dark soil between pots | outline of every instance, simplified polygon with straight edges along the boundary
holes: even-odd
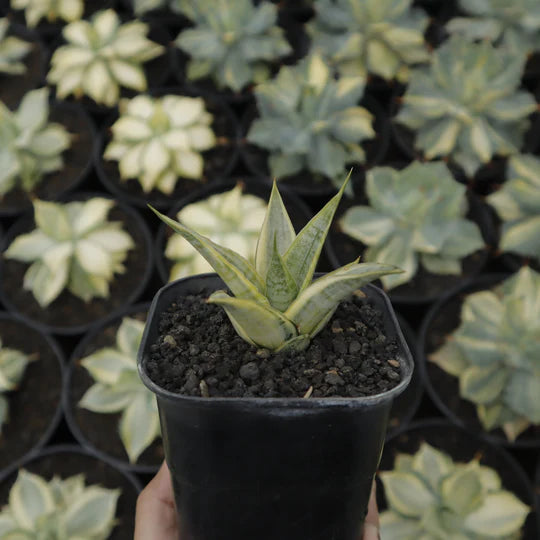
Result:
[[[119,489],[123,490],[117,502],[116,517],[119,521],[109,537],[110,540],[132,540],[134,532],[134,518],[138,489],[131,479],[107,463],[80,451],[74,445],[69,451],[55,452],[55,447],[49,447],[44,455],[40,455],[23,465],[25,470],[40,475],[49,480],[55,475],[65,479],[71,476],[83,473],[86,481],[85,485],[99,485],[109,489]],[[12,473],[0,484],[0,505],[2,506],[8,502],[8,493],[17,477],[16,473]]]
[[[144,468],[157,468],[164,459],[162,444],[160,438],[156,439],[140,456],[135,464],[130,464],[129,459],[119,435],[119,424],[122,413],[106,414],[99,414],[78,406],[80,401],[85,393],[95,382],[86,369],[80,364],[80,360],[102,348],[116,346],[116,333],[124,317],[129,317],[145,322],[147,310],[143,311],[139,310],[135,311],[130,310],[116,320],[98,328],[87,335],[74,352],[71,360],[64,402],[69,421],[74,423],[80,434],[75,433],[76,438],[84,445],[88,444],[112,458],[121,461],[123,466],[136,469],[138,465]]]
[[[305,351],[271,354],[267,349],[256,349],[237,335],[222,308],[206,303],[205,297],[191,295],[179,298],[161,316],[159,325],[160,335],[158,342],[150,347],[151,352],[145,367],[150,378],[165,390],[191,396],[201,396],[200,381],[205,380],[210,397],[302,397],[313,385],[313,397],[356,397],[380,394],[398,385],[402,378],[397,341],[386,338],[381,312],[354,296],[350,301],[342,302],[326,328],[317,335]]]
[[[0,471],[23,458],[27,453],[45,443],[47,434],[59,418],[62,383],[62,370],[59,350],[54,350],[49,340],[37,330],[20,321],[11,318],[6,314],[0,313],[0,335],[3,347],[16,349],[35,358],[28,365],[18,388],[5,394],[9,403],[9,417],[7,423],[3,425],[0,437]]]

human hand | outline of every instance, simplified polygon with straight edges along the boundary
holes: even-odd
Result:
[[[179,531],[177,522],[172,485],[168,467],[164,461],[159,471],[141,493],[137,500],[134,540],[178,540]],[[368,507],[368,512],[366,516],[362,540],[379,540],[379,517],[376,500],[376,489],[374,480]]]

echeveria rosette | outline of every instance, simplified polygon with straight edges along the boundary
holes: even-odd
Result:
[[[312,39],[312,50],[317,51],[342,76],[358,76],[365,79],[370,73],[388,80],[396,79],[405,83],[409,77],[410,66],[429,61],[430,53],[423,35],[429,23],[429,18],[422,10],[412,7],[412,0],[316,0],[313,5],[315,12],[315,19],[307,26]]]
[[[509,440],[513,441],[531,425],[540,425],[540,317],[540,275],[526,266],[493,290],[486,290],[468,295],[462,305],[460,325],[447,339],[444,345],[428,358],[451,376],[459,377],[460,396],[476,405],[479,420],[487,431],[501,427]]]
[[[62,153],[69,148],[71,144],[70,135],[61,124],[49,121],[48,89],[44,88],[28,92],[23,98],[17,110],[12,111],[0,101],[0,197],[18,186],[25,191],[31,191],[48,174],[62,169],[64,165]]]
[[[340,302],[362,286],[384,275],[402,271],[394,267],[373,263],[360,264],[356,261],[312,281],[317,263],[332,220],[347,183],[345,180],[340,190],[302,230],[296,235],[275,183],[273,187],[264,222],[258,240],[254,265],[244,257],[152,209],[163,221],[193,245],[207,260],[234,296],[222,290],[214,292],[207,302],[222,306],[239,336],[252,345],[277,351],[291,349],[302,350],[308,346],[312,337],[322,330],[337,308]]]
[[[522,145],[524,135],[529,126],[528,117],[539,108],[532,95],[519,89],[525,58],[524,54],[518,55],[495,47],[489,42],[471,43],[460,37],[454,36],[433,52],[430,66],[415,68],[410,83],[402,99],[402,105],[395,121],[416,132],[415,147],[423,152],[425,158],[430,160],[439,157],[449,157],[472,177],[480,166],[489,162],[495,155],[506,156],[518,153]]]
[[[279,178],[295,174],[305,168],[313,173],[326,176],[338,185],[347,164],[365,162],[365,152],[359,143],[375,137],[372,113],[357,105],[364,93],[364,79],[357,77],[346,77],[336,80],[332,75],[330,69],[319,55],[314,54],[302,60],[294,67],[283,66],[275,78],[256,87],[255,92],[260,118],[255,119],[247,135],[249,142],[268,150],[270,154],[268,161],[272,176]]]
[[[56,94],[61,100],[71,94],[78,98],[87,95],[97,103],[110,107],[118,103],[121,86],[140,92],[147,90],[147,81],[142,64],[165,53],[165,48],[146,38],[149,29],[148,25],[138,20],[122,24],[119,17],[113,9],[96,12],[91,21],[81,20],[70,23],[63,30],[63,36],[67,43],[56,49],[51,59],[51,68],[47,76],[48,83],[56,85]]]
[[[537,0],[459,0],[460,9],[471,16],[465,17],[457,17],[449,21],[446,26],[449,32],[463,35],[469,39],[484,39],[499,43],[513,52],[518,54],[529,53],[540,50],[540,5]]]
[[[134,248],[134,242],[130,235],[123,230],[121,222],[107,221],[107,214],[115,204],[113,200],[96,197],[83,202],[55,203],[38,200],[34,200],[34,219],[37,228],[30,232],[16,237],[5,252],[4,257],[31,264],[24,276],[23,287],[31,292],[41,307],[45,308],[59,296],[64,289],[86,302],[98,297],[107,298],[110,294],[110,286],[116,273],[125,273],[124,262],[130,249]]]
[[[48,539],[107,540],[117,523],[115,517],[118,499],[121,493],[120,489],[109,489],[96,485],[85,486],[85,474],[81,474],[62,479],[55,475],[49,482],[40,476],[21,469],[9,493],[8,503],[0,512],[0,537],[6,540],[41,540]]]
[[[181,31],[175,42],[178,47],[190,56],[187,68],[187,78],[192,80],[210,76],[219,88],[227,88],[239,93],[247,84],[260,82],[268,78],[270,73],[269,64],[291,53],[292,49],[284,36],[283,30],[277,26],[277,6],[267,1],[260,1],[257,6],[250,0],[221,0],[217,3],[206,0],[184,0],[177,3],[176,7],[182,13],[193,20],[194,27]]]
[[[6,18],[0,18],[0,74],[19,75],[26,72],[26,67],[22,60],[30,51],[33,48],[31,44],[14,36],[8,36],[10,21]]]
[[[522,536],[520,532],[531,509],[511,492],[503,488],[500,477],[494,469],[481,464],[475,459],[467,463],[454,462],[450,456],[426,443],[422,443],[415,455],[397,454],[393,470],[379,472],[384,488],[384,493],[389,509],[380,514],[381,537],[387,540],[516,540]]]
[[[106,148],[104,154],[105,159],[118,161],[121,180],[136,178],[146,194],[154,188],[166,194],[172,194],[179,177],[199,180],[203,177],[204,161],[201,153],[216,146],[216,138],[211,126],[213,119],[212,115],[206,111],[204,100],[199,97],[191,97],[168,95],[157,99],[146,95],[139,95],[132,99],[120,101],[120,117],[111,127],[112,139]]]
[[[241,184],[229,191],[211,196],[201,201],[187,205],[179,211],[176,217],[178,221],[188,228],[204,235],[217,244],[231,249],[253,263],[259,234],[263,223],[267,207],[266,203],[257,196],[242,193]],[[182,236],[174,234],[168,239],[165,251],[165,257],[174,263],[171,269],[169,280],[171,281],[189,276],[213,271],[209,262],[186,240]]]
[[[48,22],[54,22],[61,18],[63,21],[72,22],[82,18],[84,10],[84,4],[83,0],[11,0],[11,5],[12,9],[21,10],[25,9],[25,17],[27,25],[31,28],[35,27],[43,19],[47,19]]]
[[[487,197],[487,202],[494,207],[502,222],[501,235],[499,246],[502,251],[515,253],[525,257],[532,257],[540,262],[540,158],[532,155],[517,155],[510,158],[508,168],[508,180],[502,184],[499,190]]]
[[[85,393],[78,405],[93,412],[104,414],[121,413],[119,424],[119,434],[131,463],[135,463],[141,454],[160,434],[159,417],[155,397],[144,385],[139,378],[137,368],[137,353],[144,329],[144,322],[128,317],[124,317],[117,331],[115,346],[102,348],[80,360],[81,365],[88,370],[95,382]]]
[[[461,259],[486,246],[476,223],[464,218],[467,211],[466,187],[455,181],[445,164],[441,162],[427,163],[414,162],[401,171],[386,167],[374,168],[368,171],[365,188],[369,205],[351,206],[338,222],[343,233],[367,245],[363,260],[392,264],[403,269],[405,273],[383,276],[381,280],[385,288],[390,289],[409,282],[418,271],[419,262],[429,272],[436,274],[450,274],[459,275],[461,271]]]

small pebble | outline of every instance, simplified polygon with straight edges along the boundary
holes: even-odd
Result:
[[[255,380],[259,378],[260,372],[258,365],[254,362],[250,362],[240,367],[239,374],[242,379],[251,380]]]
[[[166,343],[174,347],[178,346],[177,345],[177,343],[173,337],[169,334],[163,338],[164,343]]]

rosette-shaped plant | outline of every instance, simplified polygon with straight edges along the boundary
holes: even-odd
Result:
[[[213,116],[205,110],[204,99],[171,95],[160,98],[141,95],[129,100],[120,100],[120,117],[112,126],[112,139],[105,150],[104,159],[118,160],[121,179],[136,178],[145,192],[156,189],[169,195],[173,191],[178,177],[202,179],[204,163],[201,153],[215,146],[216,138],[211,126]]]
[[[11,8],[19,10],[25,10],[25,16],[27,25],[32,28],[39,23],[41,19],[45,18],[50,22],[54,22],[59,19],[69,22],[76,21],[82,17],[84,10],[84,4],[83,0],[11,0]]]
[[[513,156],[509,161],[508,172],[508,179],[497,192],[490,195],[487,200],[494,208],[503,222],[500,243],[500,249],[540,260],[540,158],[530,155]]]
[[[199,202],[190,204],[179,211],[176,217],[186,227],[204,235],[217,244],[231,249],[251,262],[254,262],[258,236],[263,223],[267,207],[266,203],[258,197],[248,194],[243,194],[241,185],[237,185],[234,189],[224,193],[213,195]],[[189,242],[179,235],[172,235],[168,240],[165,252],[165,256],[174,262],[170,274],[170,281],[189,276],[214,271],[209,263]]]
[[[416,132],[415,146],[422,151],[428,160],[441,156],[449,156],[472,177],[481,164],[489,162],[494,155],[511,155],[519,152],[525,132],[529,125],[528,116],[538,108],[532,95],[519,89],[525,56],[494,48],[490,42],[471,43],[455,35],[434,52],[430,67],[415,69],[408,88],[402,99],[402,106],[396,121]]]
[[[276,26],[277,18],[277,6],[267,1],[261,1],[256,7],[251,0],[220,0],[219,5],[207,0],[184,0],[176,3],[179,11],[194,21],[195,26],[181,32],[174,43],[191,57],[187,67],[187,78],[194,79],[210,76],[219,88],[229,88],[237,92],[251,82],[260,82],[269,76],[268,63],[274,61],[290,53],[292,49],[285,38],[282,29]]]
[[[85,486],[85,478],[82,474],[63,479],[56,476],[49,481],[36,474],[20,469],[16,482],[10,487],[9,502],[0,513],[0,537],[6,540],[36,540],[55,539],[107,540],[116,524],[115,518],[117,502],[121,492],[96,485]]]
[[[450,375],[458,377],[461,397],[475,403],[479,419],[486,431],[501,427],[509,440],[513,440],[531,425],[540,425],[540,320],[539,316],[540,296],[540,274],[526,267],[494,289],[474,293],[467,296],[462,306],[460,326],[449,336],[445,344],[429,358]]]
[[[3,73],[14,75],[22,74],[26,71],[26,67],[21,60],[28,54],[32,47],[31,44],[14,36],[8,36],[9,24],[8,18],[0,18],[0,74]]]
[[[531,52],[540,49],[540,4],[535,0],[480,0],[459,0],[459,6],[464,12],[471,15],[471,17],[458,17],[451,20],[447,25],[447,29],[452,33],[464,34],[468,39],[487,39],[491,41],[500,42],[516,53]]]
[[[0,100],[0,196],[16,187],[20,187],[26,191],[31,191],[42,179],[47,174],[62,169],[63,165],[62,152],[69,148],[71,143],[69,133],[61,124],[49,122],[48,88],[29,91],[24,97],[16,111],[12,112]]]
[[[15,390],[21,381],[28,363],[34,359],[21,351],[3,346],[0,338],[0,434],[3,424],[7,422],[9,418],[9,405],[7,397],[2,394]]]
[[[116,346],[103,348],[84,358],[80,362],[88,371],[96,382],[86,392],[79,403],[80,406],[96,413],[122,413],[119,425],[119,434],[131,462],[135,463],[140,455],[160,434],[159,418],[155,397],[143,384],[138,375],[136,358],[145,323],[129,317],[124,317],[116,335]]]
[[[70,23],[63,30],[63,35],[67,43],[56,50],[51,59],[51,69],[47,76],[47,82],[57,85],[57,97],[64,98],[72,93],[78,98],[87,95],[97,103],[112,107],[119,101],[120,85],[141,92],[147,90],[147,83],[142,64],[164,53],[165,48],[147,39],[148,25],[140,21],[133,21],[122,24],[117,14],[111,8],[97,13],[89,21],[81,20]]]
[[[312,47],[324,57],[338,72],[342,76],[358,76],[366,78],[369,73],[388,79],[396,78],[404,83],[409,78],[409,66],[428,61],[430,55],[423,35],[430,21],[427,16],[421,9],[411,8],[412,0],[318,0],[313,3],[316,15],[308,27],[312,40]]]
[[[312,173],[325,175],[337,183],[338,176],[343,174],[347,163],[365,161],[365,152],[359,143],[376,136],[372,126],[373,116],[366,109],[357,105],[364,92],[364,79],[352,77],[335,80],[328,67],[319,55],[312,55],[293,67],[283,66],[275,79],[257,86],[255,91],[260,118],[254,121],[247,136],[250,142],[270,151],[269,164],[272,175],[278,177],[292,175],[306,168]]]
[[[109,297],[109,285],[113,280],[115,273],[123,273],[125,269],[123,263],[127,256],[127,251],[135,246],[130,235],[122,230],[122,222],[109,222],[106,215],[114,205],[114,201],[108,199],[96,197],[83,202],[56,203],[37,200],[34,203],[34,218],[37,228],[31,232],[16,237],[4,254],[5,257],[32,264],[25,273],[23,287],[31,292],[41,307],[45,308],[58,297],[66,287],[71,293],[87,302],[96,297]]]
[[[478,226],[464,217],[467,211],[466,188],[454,180],[444,163],[423,163],[415,162],[400,171],[387,167],[375,168],[367,172],[366,191],[370,206],[359,205],[349,208],[339,222],[341,231],[368,246],[364,255],[365,260],[393,264],[403,269],[404,274],[382,276],[383,285],[389,289],[410,281],[417,272],[419,262],[430,272],[437,274],[460,274],[462,258],[485,246]]]
[[[333,217],[346,185],[346,180],[340,190],[302,230],[297,236],[274,183],[264,222],[258,240],[254,265],[237,253],[216,243],[153,209],[156,214],[175,231],[191,243],[206,259],[235,297],[224,291],[216,291],[209,298],[207,302],[222,306],[239,336],[252,345],[272,350],[305,349],[313,336],[322,330],[337,308],[340,302],[362,286],[386,274],[400,272],[399,268],[375,263],[360,264],[355,261],[312,282],[315,268]]]
[[[389,510],[382,512],[380,517],[381,537],[385,540],[508,540],[520,538],[520,532],[530,509],[511,492],[503,488],[500,477],[494,469],[480,464],[476,459],[466,463],[455,463],[450,456],[423,442],[415,455],[397,454],[393,470],[380,473]]]

